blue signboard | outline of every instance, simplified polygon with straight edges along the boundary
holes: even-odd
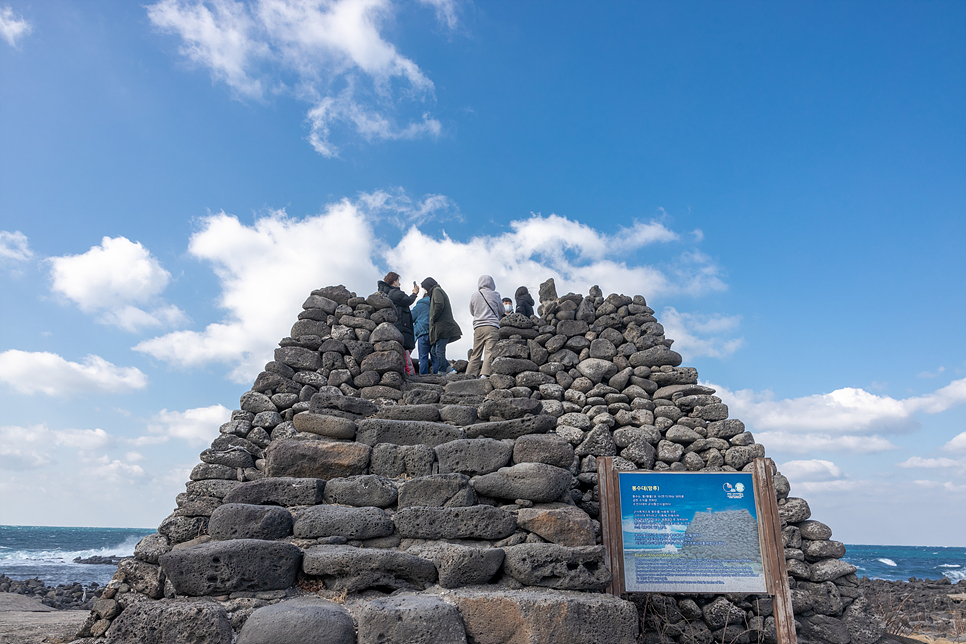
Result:
[[[697,473],[619,472],[618,479],[621,514],[625,590],[629,592],[688,593],[766,592],[752,474],[731,472]]]

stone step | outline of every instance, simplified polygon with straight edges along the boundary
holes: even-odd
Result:
[[[376,419],[370,419],[359,420],[356,438],[358,442],[367,445],[374,445],[382,443],[390,443],[398,445],[426,445],[433,447],[455,440],[466,438],[466,434],[463,429],[443,423],[420,421]]]
[[[435,582],[437,578],[436,568],[432,561],[410,554],[398,551],[373,548],[359,548],[335,545],[311,547],[305,553],[302,565],[304,574],[322,578],[328,590],[346,590],[350,592],[358,592],[370,588],[413,589],[424,589]]]
[[[290,543],[252,539],[237,539],[228,541],[212,541],[204,544],[173,550],[159,557],[159,562],[166,577],[171,582],[178,594],[196,596],[226,594],[239,591],[256,591],[283,590],[294,585],[302,560],[302,551]]]

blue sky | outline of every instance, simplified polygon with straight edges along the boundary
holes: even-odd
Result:
[[[490,273],[504,293],[555,276],[559,291],[643,293],[679,350],[753,432],[837,539],[848,542],[965,545],[966,423],[966,7],[961,3],[472,3],[458,0],[312,2],[293,0],[127,3],[0,0],[0,487],[2,524],[155,526],[169,513],[192,465],[288,329],[310,289],[339,282],[366,294],[389,268],[410,280],[436,276],[462,312],[480,273]]]

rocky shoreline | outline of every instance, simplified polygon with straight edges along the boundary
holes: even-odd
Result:
[[[90,610],[95,602],[104,593],[104,588],[93,582],[86,586],[78,582],[53,586],[48,586],[37,577],[24,580],[12,579],[5,575],[0,575],[0,592],[17,594],[37,598],[45,605],[58,610]]]
[[[953,584],[947,577],[936,580],[911,578],[907,581],[893,581],[863,577],[859,581],[859,585],[872,609],[885,623],[887,633],[906,636],[915,634],[966,642],[966,579]]]

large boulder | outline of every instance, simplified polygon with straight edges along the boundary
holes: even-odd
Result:
[[[394,550],[371,548],[359,548],[335,545],[331,546],[317,546],[306,550],[302,568],[305,574],[320,578],[329,590],[357,592],[373,587],[399,589],[423,589],[436,581],[437,571],[432,562],[414,555]]]
[[[475,477],[470,481],[474,488],[481,495],[512,500],[524,499],[536,502],[548,502],[557,500],[570,486],[573,477],[568,470],[542,463],[523,463],[501,469],[496,472]]]
[[[476,495],[469,483],[469,477],[463,474],[450,473],[425,476],[410,480],[404,483],[399,491],[398,502],[398,508],[417,506],[462,507],[475,505]]]
[[[215,540],[248,539],[274,540],[283,538],[292,534],[293,519],[291,513],[284,508],[276,506],[267,506],[236,503],[227,503],[217,508],[211,515],[208,528],[209,535]]]
[[[383,476],[369,475],[361,475],[349,477],[333,479],[328,482],[325,491],[325,502],[331,504],[338,504],[362,507],[371,506],[379,508],[386,508],[396,503],[398,492],[396,487],[391,480]]]
[[[302,505],[314,505],[322,502],[325,485],[325,481],[317,478],[297,478],[284,477],[280,478],[266,478],[242,483],[231,489],[224,497],[224,503],[238,503],[260,505],[295,506]]]
[[[355,629],[352,618],[347,610],[338,604],[313,596],[303,596],[272,605],[260,607],[250,615],[238,636],[236,644],[303,644],[309,642],[316,644],[356,644]]]
[[[444,423],[417,421],[376,419],[372,418],[359,421],[356,440],[367,445],[375,445],[381,443],[390,443],[398,445],[426,445],[434,447],[450,441],[462,439],[466,437],[464,430]]]
[[[528,434],[540,434],[548,432],[556,426],[558,420],[553,416],[541,414],[534,416],[526,416],[522,418],[481,423],[470,425],[465,428],[467,438],[487,437],[499,440],[508,439],[515,439]]]
[[[409,552],[432,561],[436,566],[439,577],[438,582],[441,587],[450,588],[488,583],[500,569],[504,560],[504,551],[499,548],[481,548],[449,543],[436,542],[410,547]]]
[[[514,448],[502,441],[490,438],[476,438],[451,441],[434,447],[439,466],[440,473],[459,473],[469,475],[484,474],[496,471],[508,463]]]
[[[512,514],[500,508],[482,505],[467,507],[410,507],[401,509],[392,517],[399,535],[404,538],[427,539],[501,539],[513,533],[516,527],[516,522]]]
[[[303,554],[299,548],[289,543],[251,539],[238,539],[227,541],[215,541],[190,547],[172,550],[159,558],[162,570],[179,594],[195,596],[224,594],[241,591],[262,591],[286,589],[294,585]]]
[[[410,595],[375,600],[365,603],[358,614],[359,628],[358,644],[385,644],[389,643],[424,644],[465,644],[468,640],[457,608],[434,596]]]
[[[534,590],[506,590],[492,591],[473,589],[446,590],[446,597],[458,606],[469,640],[477,644],[535,643],[574,644],[636,644],[639,632],[638,612],[633,603],[605,594]]]
[[[574,506],[560,504],[560,507],[538,508],[521,508],[517,514],[517,523],[520,528],[536,534],[546,541],[569,547],[595,545],[595,534],[592,520],[586,512]]]
[[[335,536],[361,540],[387,536],[393,533],[393,523],[385,511],[375,507],[353,507],[337,505],[317,505],[297,511],[293,528],[294,536],[302,538],[315,538]]]
[[[232,644],[234,636],[230,619],[225,609],[216,602],[209,600],[197,601],[164,600],[156,602],[144,601],[135,603],[127,607],[112,623],[106,633],[107,641],[113,644],[163,644],[195,642],[209,644]]]
[[[523,584],[529,586],[542,586],[565,590],[602,590],[611,582],[612,576],[605,564],[605,551],[603,546],[586,546],[570,548],[551,543],[526,543],[504,548],[505,555],[504,568],[505,572]]]
[[[369,446],[357,443],[343,443],[285,439],[273,441],[266,451],[266,475],[270,477],[288,477],[329,479],[362,474],[366,473],[371,451]]]

